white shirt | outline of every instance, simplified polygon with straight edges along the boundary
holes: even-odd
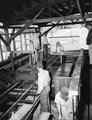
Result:
[[[38,93],[40,93],[43,89],[45,87],[50,85],[50,83],[51,79],[48,71],[47,70],[43,70],[41,67],[38,74]]]
[[[62,113],[63,116],[66,116],[73,112],[72,109],[72,96],[68,96],[68,100],[66,101],[63,100],[60,96],[60,91],[56,94],[55,98],[55,102],[56,104],[60,104],[61,105]]]

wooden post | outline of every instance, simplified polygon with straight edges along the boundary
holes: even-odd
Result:
[[[25,50],[27,50],[27,45],[26,38],[26,34],[24,34],[25,41],[24,39],[25,43]]]
[[[41,50],[42,46],[41,35],[40,26],[39,28],[39,32],[40,30],[39,35],[39,47]]]
[[[29,52],[29,66],[31,67],[33,65],[32,54],[33,53]]]
[[[20,38],[21,50],[23,50],[22,42],[22,38],[20,34]]]
[[[6,47],[7,51],[11,51],[9,39],[9,34],[8,29],[4,29],[5,35],[5,39],[7,42],[7,43]]]
[[[2,51],[1,40],[0,41],[0,49],[1,59],[3,62],[3,55]]]

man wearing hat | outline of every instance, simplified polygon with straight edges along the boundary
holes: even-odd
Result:
[[[72,114],[73,113],[72,108],[72,97],[69,96],[69,89],[65,86],[60,88],[62,89],[57,93],[55,97],[55,101],[57,109],[59,116],[58,115],[58,120],[72,120],[73,119]]]
[[[38,89],[37,93],[40,94],[40,100],[41,110],[40,108],[41,112],[50,112],[49,96],[50,88],[50,84],[51,80],[50,75],[48,71],[43,69],[43,67],[42,63],[38,63],[37,65],[38,73]]]

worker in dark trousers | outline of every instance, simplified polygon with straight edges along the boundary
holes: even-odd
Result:
[[[50,104],[49,99],[50,85],[51,78],[49,72],[48,71],[43,69],[43,65],[40,63],[37,64],[38,74],[38,89],[37,93],[40,94],[40,104],[41,106],[40,113],[43,112],[50,112]]]

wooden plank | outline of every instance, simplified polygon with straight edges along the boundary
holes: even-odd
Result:
[[[1,61],[3,61],[3,53],[1,43],[1,39],[0,42],[0,49]]]

